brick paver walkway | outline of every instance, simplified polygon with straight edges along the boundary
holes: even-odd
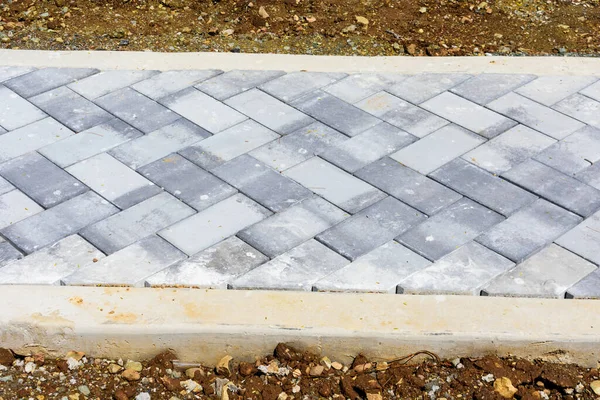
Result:
[[[266,71],[101,71],[86,69],[0,67],[0,284],[131,285],[352,291],[565,297],[600,297],[600,162],[600,82],[596,78],[513,75],[424,74],[420,75],[319,73]]]

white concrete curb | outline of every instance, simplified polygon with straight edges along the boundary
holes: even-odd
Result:
[[[254,356],[270,353],[278,342],[285,342],[328,355],[334,359],[347,362],[360,351],[378,361],[404,355],[423,349],[432,351],[445,358],[468,355],[477,356],[492,353],[575,363],[595,367],[600,357],[600,302],[591,300],[555,300],[454,296],[413,296],[370,294],[347,294],[181,289],[1,286],[0,295],[0,346],[15,349],[22,354],[41,348],[52,354],[64,355],[69,350],[76,349],[98,357],[145,359],[164,349],[173,349],[182,360],[215,363],[222,355],[229,354],[238,359],[250,359]]]

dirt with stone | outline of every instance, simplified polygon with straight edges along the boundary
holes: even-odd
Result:
[[[42,354],[16,355],[12,351],[0,348],[0,400],[25,399],[45,400],[50,399],[72,400],[95,399],[137,400],[160,399],[280,400],[293,399],[331,399],[372,400],[395,399],[463,399],[486,400],[518,399],[527,400],[556,399],[597,399],[600,395],[599,369],[554,362],[531,361],[515,358],[499,358],[492,355],[477,359],[465,357],[452,360],[439,360],[435,354],[425,351],[392,360],[370,360],[360,354],[348,365],[293,348],[279,343],[271,356],[257,357],[255,362],[239,362],[226,355],[214,366],[179,361],[176,354],[164,352],[145,362],[130,360],[111,360],[95,358],[76,351],[69,352],[61,359],[47,358]]]

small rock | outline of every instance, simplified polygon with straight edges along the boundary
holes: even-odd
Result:
[[[481,379],[484,381],[489,383],[494,382],[495,378],[493,374],[490,374],[483,376]]]
[[[78,387],[79,392],[85,396],[89,396],[90,395],[90,391],[89,387],[85,385],[82,385]]]
[[[232,29],[226,29],[222,31],[221,30],[221,34],[223,34],[225,36],[231,36],[234,32],[234,30]],[[209,33],[210,35],[210,32]]]
[[[454,367],[457,367],[461,362],[460,358],[457,357],[452,360],[451,361]]]
[[[330,369],[332,365],[332,363],[330,359],[328,357],[324,356],[321,360],[320,359],[321,363],[325,368]]]
[[[77,360],[75,361],[79,361],[85,356],[85,352],[70,351],[66,354],[65,360],[66,358],[67,360],[70,358]]]
[[[26,373],[30,373],[34,372],[36,368],[36,364],[32,362],[27,362],[24,367],[24,369]]]
[[[372,368],[372,364],[368,362],[366,363],[357,365],[352,369],[358,373],[362,373],[366,371],[368,371]]]
[[[216,371],[217,373],[222,375],[229,376],[231,375],[230,364],[231,360],[233,359],[230,355],[226,355],[219,361],[216,367]]]
[[[367,26],[369,23],[368,19],[364,17],[360,16],[356,16],[356,22],[364,26]]]
[[[140,379],[140,373],[134,370],[129,369],[125,369],[121,375],[122,377],[128,381],[136,381]]]
[[[384,361],[385,362],[377,362],[376,366],[376,370],[379,371],[383,371],[388,369],[388,363]]]
[[[139,394],[135,397],[135,400],[151,400],[151,397],[149,393],[143,392]]]
[[[69,370],[76,370],[80,368],[83,364],[82,361],[79,360],[79,361],[73,358],[68,358],[67,361],[67,365]]]
[[[201,385],[194,381],[190,379],[185,381],[180,382],[181,387],[183,387],[188,393],[195,392],[193,393],[198,393],[202,391],[203,389]]]
[[[120,389],[116,391],[113,396],[114,396],[115,400],[129,400],[129,398],[125,392],[121,389]]]
[[[367,393],[367,400],[382,400],[382,395],[379,393]]]
[[[118,373],[122,368],[122,367],[116,364],[112,363],[110,365],[109,363],[108,369],[109,373],[114,374]]]
[[[125,365],[125,369],[127,369],[139,372],[142,371],[143,368],[141,363],[136,361],[128,360],[126,364]]]
[[[129,44],[129,40],[125,39],[121,40],[120,39],[119,46],[128,46]]]
[[[583,392],[585,388],[583,384],[579,383],[575,386],[575,392],[577,393],[581,393]]]
[[[293,370],[292,374],[294,378],[299,378],[302,374],[301,370],[300,369],[297,369]]]
[[[343,366],[341,363],[337,362],[332,362],[331,365],[335,370],[340,370],[344,367]]]
[[[316,22],[316,18],[311,16],[312,17],[308,17],[307,16],[306,21],[310,23]]]
[[[505,377],[494,380],[494,390],[498,393],[503,397],[507,399],[512,399],[518,390],[513,386],[511,380]]]
[[[590,386],[593,391],[596,395],[600,395],[600,380],[595,380],[590,383]]]
[[[342,33],[349,33],[353,32],[357,29],[356,25],[352,24],[342,29]]]
[[[254,367],[252,364],[245,362],[241,362],[239,365],[239,373],[244,377],[246,377],[250,375],[254,372]]]
[[[277,400],[286,400],[288,399],[288,395],[284,392],[282,392],[278,395]]]
[[[415,55],[417,51],[417,46],[414,44],[410,44],[406,46],[406,52],[411,55]]]
[[[268,18],[269,18],[269,14],[268,14],[263,6],[260,6],[258,12],[261,17],[265,19]]]
[[[322,365],[318,365],[310,368],[309,375],[312,376],[320,376],[323,372],[324,371],[324,367]]]
[[[294,385],[296,386],[292,387],[292,393],[299,393],[301,389],[299,385]]]
[[[4,348],[0,348],[0,365],[11,366],[15,359],[14,355],[13,354],[10,350]]]
[[[420,7],[419,12],[423,14],[427,12],[427,8],[425,7]]]

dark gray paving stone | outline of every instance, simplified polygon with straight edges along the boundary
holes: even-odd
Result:
[[[4,240],[5,239],[0,238],[0,268],[12,262],[13,261],[21,259],[24,256],[20,252],[9,243]]]
[[[516,74],[498,74],[492,73],[490,74],[482,74],[476,75],[451,89],[449,90],[458,95],[481,105],[484,105],[514,90],[536,78],[536,75]]]
[[[266,83],[260,86],[260,89],[285,102],[291,101],[314,90],[318,89],[331,84],[347,76],[347,74],[343,73],[311,72],[301,72],[289,73]]]
[[[600,189],[600,163],[595,163],[575,174],[574,177],[579,180],[597,189]]]
[[[203,82],[195,86],[198,89],[218,100],[223,100],[246,91],[285,74],[283,71],[270,71],[248,70],[232,70]]]
[[[543,163],[566,174],[570,175],[579,173],[600,160],[600,129],[587,126],[549,147],[533,158]]]
[[[14,78],[4,82],[3,84],[23,97],[28,98],[87,77],[100,72],[96,69],[86,68],[44,68]]]
[[[531,99],[546,106],[550,106],[583,89],[597,81],[597,78],[590,76],[541,76],[536,79],[521,87],[515,90],[516,93]]]
[[[583,221],[579,225],[567,232],[555,241],[559,245],[584,258],[591,261],[596,264],[600,264],[600,213],[598,212]]]
[[[33,67],[9,66],[0,66],[0,83],[10,79],[29,73],[37,69]]]
[[[426,73],[412,76],[405,80],[387,88],[387,91],[414,104],[419,104],[457,85],[471,77],[471,75],[463,74],[448,74]]]
[[[587,299],[600,299],[600,269],[596,269],[596,270],[589,274],[566,291],[566,298]]]
[[[600,128],[600,102],[579,94],[575,94],[559,102],[553,106],[554,109],[596,128]]]
[[[154,100],[170,95],[197,84],[205,80],[221,74],[223,71],[212,69],[205,70],[181,70],[165,71],[150,78],[137,83],[130,87]]]
[[[31,123],[42,119],[46,117],[46,114],[41,110],[9,89],[1,85],[0,86],[0,127],[4,128],[1,133],[4,133],[8,130],[13,130],[22,127]]]
[[[70,84],[67,86],[71,89],[86,98],[92,100],[118,90],[132,85],[138,82],[151,77],[159,73],[158,71],[148,70],[112,70],[110,71],[103,71],[99,73]]]

